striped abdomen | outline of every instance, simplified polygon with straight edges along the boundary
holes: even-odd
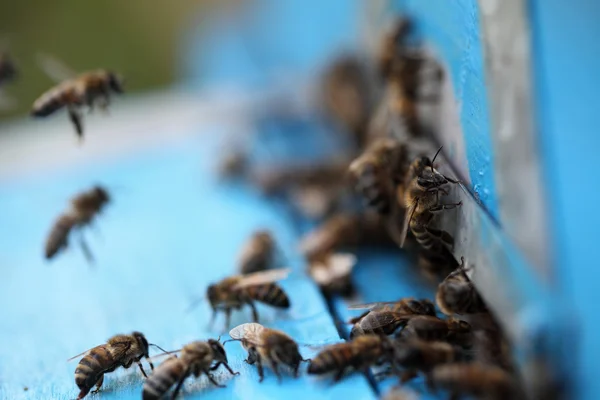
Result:
[[[345,369],[345,367],[351,365],[356,357],[356,353],[351,342],[344,343],[333,345],[320,352],[317,356],[312,359],[308,368],[308,374],[323,374],[334,371]]]
[[[82,102],[78,98],[74,82],[70,81],[67,81],[49,90],[43,94],[34,102],[31,113],[33,116],[40,117],[44,117],[49,115],[60,109],[68,104],[78,104]]]
[[[107,371],[115,368],[115,362],[107,345],[102,345],[94,348],[85,356],[80,361],[75,371],[75,382],[81,391],[77,399],[82,399],[98,381],[103,375]]]
[[[68,241],[68,236],[71,230],[77,224],[77,220],[72,214],[62,214],[54,224],[46,242],[45,251],[46,259],[50,259],[54,256],[61,250],[67,247]]]
[[[290,308],[290,301],[287,295],[280,286],[274,283],[268,283],[270,284],[259,285],[247,287],[245,290],[247,296],[252,299],[278,308]]]
[[[379,166],[373,163],[367,163],[362,169],[358,179],[356,187],[366,201],[367,206],[374,209],[381,214],[386,214],[390,212],[391,206],[391,198],[388,186],[384,178]]]
[[[172,387],[180,380],[185,372],[185,366],[181,359],[175,357],[171,357],[158,366],[150,376],[144,381],[142,400],[158,400]]]

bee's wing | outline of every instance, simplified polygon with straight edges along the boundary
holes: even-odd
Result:
[[[404,320],[409,320],[412,316],[406,314],[389,311],[381,311],[383,312],[368,313],[361,321],[361,325],[365,328],[373,330],[394,323]]]
[[[355,310],[366,309],[372,310],[376,309],[381,308],[386,305],[394,305],[398,303],[398,301],[385,301],[383,302],[376,302],[357,304],[349,306],[348,309],[357,309]]]
[[[256,345],[260,345],[260,334],[266,329],[261,325],[257,323],[246,323],[238,326],[230,330],[229,334],[232,339],[237,340],[245,340]]]
[[[406,213],[405,216],[403,224],[401,233],[400,234],[400,247],[403,247],[405,242],[406,236],[407,236],[410,222],[416,210],[419,201],[415,201],[409,208]]]
[[[310,274],[317,283],[323,284],[327,284],[334,280],[334,279],[346,276],[351,272],[356,263],[356,256],[349,253],[336,253],[331,255],[321,264],[310,269]]]
[[[68,359],[67,358],[67,362],[69,362],[81,356],[85,356],[86,355],[94,349],[100,346],[95,346],[91,348],[86,350],[85,351],[74,356]]]
[[[78,74],[74,70],[69,67],[63,62],[58,59],[58,58],[48,54],[42,53],[36,53],[36,59],[37,63],[44,73],[54,81],[58,83],[68,79],[74,78]]]
[[[277,269],[265,271],[262,271],[245,275],[243,275],[239,282],[234,285],[233,288],[235,290],[251,286],[260,285],[274,282],[280,280],[284,279],[288,276],[291,271],[288,267],[284,269]]]

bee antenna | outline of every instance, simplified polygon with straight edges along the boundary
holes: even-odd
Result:
[[[442,149],[443,147],[442,145],[435,154],[431,162],[431,168],[432,172],[434,171],[433,166],[433,164],[436,158]]]
[[[149,346],[151,346],[155,347],[159,349],[165,353],[170,353],[170,352],[165,350],[159,346],[155,344],[149,343]]]
[[[222,344],[223,345],[227,344],[225,343],[236,341],[236,339],[227,339],[229,340],[225,340]]]
[[[222,335],[219,335],[217,339],[217,340],[219,343]]]

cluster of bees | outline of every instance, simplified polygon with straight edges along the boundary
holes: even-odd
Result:
[[[419,113],[419,104],[437,100],[435,95],[423,93],[424,84],[440,82],[440,69],[422,50],[410,43],[410,22],[401,18],[383,39],[375,60],[369,64],[377,71],[373,80],[362,62],[351,57],[339,58],[324,75],[323,107],[345,131],[354,148],[331,163],[306,168],[272,171],[268,174],[253,171],[243,151],[224,157],[222,171],[226,177],[244,177],[268,194],[284,194],[304,216],[320,221],[319,227],[303,236],[298,248],[306,258],[309,274],[327,295],[351,296],[355,290],[350,275],[358,260],[348,249],[375,245],[401,249],[416,256],[418,270],[438,285],[434,301],[444,317],[440,317],[432,300],[411,298],[351,306],[366,312],[351,320],[350,340],[323,348],[312,360],[304,359],[295,340],[283,332],[260,325],[256,303],[287,310],[292,302],[277,281],[286,278],[290,270],[279,267],[277,241],[269,231],[256,231],[242,250],[239,259],[239,274],[209,285],[205,294],[215,317],[219,311],[225,313],[225,324],[229,328],[231,312],[248,305],[254,321],[237,326],[229,332],[230,340],[211,339],[189,343],[178,350],[167,351],[149,342],[141,332],[114,336],[105,343],[83,353],[75,372],[75,382],[80,391],[77,399],[83,399],[95,387],[100,390],[106,373],[137,364],[145,378],[142,399],[161,399],[173,387],[171,398],[176,398],[186,377],[206,375],[215,386],[222,387],[211,374],[222,365],[233,375],[238,375],[229,366],[224,343],[238,340],[248,353],[246,362],[256,366],[262,382],[265,364],[282,380],[280,367],[289,368],[296,377],[302,362],[308,362],[308,375],[332,374],[335,382],[354,372],[364,372],[373,367],[384,368],[380,374],[397,376],[401,385],[421,374],[431,390],[444,389],[456,397],[471,396],[486,399],[516,399],[523,395],[510,358],[508,344],[485,303],[468,276],[464,258],[459,265],[452,253],[453,235],[436,226],[438,214],[462,205],[441,200],[460,182],[440,172],[435,163],[438,155]],[[41,96],[33,103],[32,116],[45,117],[65,107],[79,138],[83,138],[82,107],[107,109],[111,93],[123,93],[123,80],[112,71],[98,70],[64,80]],[[82,228],[90,225],[112,199],[106,187],[96,186],[74,197],[68,209],[57,217],[45,244],[45,258],[52,259],[68,246],[71,235],[79,234],[79,242],[88,261],[95,259],[82,234]],[[16,75],[14,64],[6,54],[0,54],[0,87]],[[387,394],[388,399],[419,398],[417,393],[401,387]],[[149,347],[156,347],[164,353],[150,358]],[[148,376],[140,360],[145,358],[153,372]],[[155,369],[152,358],[169,356]],[[55,66],[43,63],[48,70]]]

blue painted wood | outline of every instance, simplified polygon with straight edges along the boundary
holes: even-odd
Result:
[[[184,311],[195,297],[203,294],[208,284],[234,272],[237,251],[253,229],[265,227],[273,230],[294,272],[282,285],[290,295],[292,306],[290,312],[275,312],[265,307],[259,307],[264,325],[283,329],[302,344],[301,353],[309,358],[324,344],[341,340],[317,288],[304,276],[302,262],[293,251],[297,238],[286,217],[261,198],[246,189],[219,185],[209,172],[217,154],[208,138],[224,133],[217,126],[189,128],[203,132],[202,139],[192,140],[118,160],[109,160],[75,170],[52,172],[39,171],[37,176],[16,182],[3,182],[0,188],[0,266],[3,274],[0,283],[0,341],[6,345],[0,346],[0,399],[71,399],[77,395],[73,374],[77,362],[65,363],[67,358],[103,342],[113,334],[138,330],[144,332],[150,341],[169,349],[177,348],[189,341],[219,336],[224,320],[218,319],[214,329],[208,329],[209,309],[205,303],[189,314]],[[186,398],[233,398],[246,399],[313,398],[317,399],[358,397],[367,399],[375,397],[366,380],[360,374],[334,386],[306,376],[296,380],[286,377],[281,385],[270,371],[260,385],[255,368],[243,363],[244,353],[238,343],[228,343],[227,348],[231,366],[242,375],[232,378],[220,370],[216,378],[227,385],[226,389],[211,388],[205,378],[187,383],[184,388]],[[95,182],[114,187],[114,202],[97,224],[98,232],[86,232],[98,259],[96,267],[88,267],[76,246],[48,265],[42,258],[43,241],[56,215],[66,207],[69,196]],[[102,393],[88,398],[115,399],[139,399],[143,382],[138,369],[132,368],[109,374]],[[248,310],[234,314],[233,323],[248,322]]]
[[[493,161],[494,153],[492,145],[485,79],[482,46],[480,36],[477,0],[457,0],[453,1],[439,0],[422,1],[416,0],[394,0],[393,12],[403,12],[415,21],[415,36],[432,46],[439,59],[446,65],[450,75],[459,111],[469,172],[472,188],[486,208],[498,219],[497,200],[495,190]],[[459,150],[450,147],[450,154]]]
[[[577,362],[577,399],[600,399],[600,383],[595,373],[600,350],[597,332],[600,326],[600,315],[590,310],[599,300],[597,262],[592,250],[598,245],[595,227],[600,224],[598,214],[594,212],[600,187],[593,171],[598,169],[597,149],[600,145],[598,130],[599,93],[600,49],[597,42],[600,32],[598,21],[600,14],[600,3],[596,1],[578,0],[570,2],[530,0],[528,4],[533,43],[536,110],[539,138],[544,160],[551,212],[549,216],[553,225],[555,266],[559,277],[557,286],[571,298],[577,311],[578,323],[573,324],[574,330],[579,328],[581,332],[572,334],[570,342],[577,343],[577,356],[570,352],[564,360]]]

